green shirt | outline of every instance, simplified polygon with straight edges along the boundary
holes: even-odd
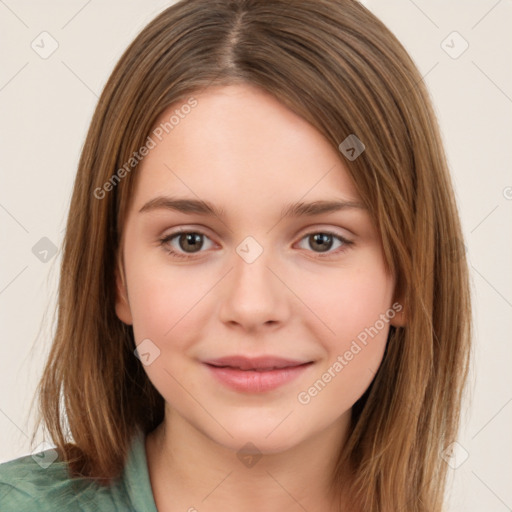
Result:
[[[54,460],[49,466],[44,460],[50,461],[55,450],[47,450],[25,456],[0,464],[0,512],[7,512],[118,512],[157,512],[152,492],[148,471],[145,447],[145,436],[140,429],[134,439],[120,480],[110,487],[104,487],[94,482],[70,478],[67,469],[67,464],[60,460]]]

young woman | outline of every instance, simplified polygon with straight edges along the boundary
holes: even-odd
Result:
[[[377,18],[353,0],[186,0],[167,8],[138,35],[119,61],[100,98],[79,163],[65,237],[61,273],[57,331],[39,388],[40,419],[57,447],[0,465],[0,510],[274,511],[441,512],[447,471],[442,455],[456,438],[470,347],[470,309],[468,276],[457,209],[437,123],[420,74],[401,44]]]

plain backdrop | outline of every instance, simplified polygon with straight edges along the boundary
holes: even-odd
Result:
[[[51,326],[45,328],[42,320],[54,310],[63,231],[71,190],[84,137],[100,92],[119,57],[138,32],[171,2],[132,0],[76,0],[36,2],[21,0],[0,0],[0,158],[1,166],[0,211],[1,240],[0,293],[1,328],[0,361],[0,462],[30,453],[29,440],[34,416],[29,406],[51,342]],[[512,77],[511,0],[450,1],[404,0],[389,1],[369,0],[364,2],[398,37],[414,59],[430,91],[440,123],[456,191],[471,269],[475,335],[474,362],[471,373],[470,400],[466,402],[456,464],[450,470],[450,512],[512,511],[512,378],[511,365],[512,297],[511,260],[512,208]]]

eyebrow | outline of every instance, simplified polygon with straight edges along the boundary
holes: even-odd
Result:
[[[159,196],[144,204],[138,213],[148,212],[162,209],[176,211],[188,214],[194,213],[199,215],[214,216],[222,219],[225,215],[225,211],[206,201],[184,198]],[[281,210],[281,218],[293,217],[312,216],[349,209],[367,209],[362,203],[352,201],[336,200],[319,200],[310,203],[298,202],[287,205]]]

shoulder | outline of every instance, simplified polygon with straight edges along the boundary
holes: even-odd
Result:
[[[96,483],[83,479],[70,478],[66,463],[57,459],[57,452],[51,448],[34,454],[25,456],[0,464],[0,511],[5,512],[31,512],[36,510],[42,512],[53,512],[57,510],[61,512],[80,512],[117,510],[116,506],[122,497],[116,495],[115,489],[100,488]]]
[[[72,481],[69,477],[66,464],[61,461],[56,460],[56,450],[49,449],[32,455],[26,455],[10,461],[0,464],[0,508],[2,512],[38,510],[44,511],[52,509],[59,503],[65,502],[69,503],[69,494],[72,489]],[[77,507],[72,508],[63,508],[58,510],[81,510]]]

